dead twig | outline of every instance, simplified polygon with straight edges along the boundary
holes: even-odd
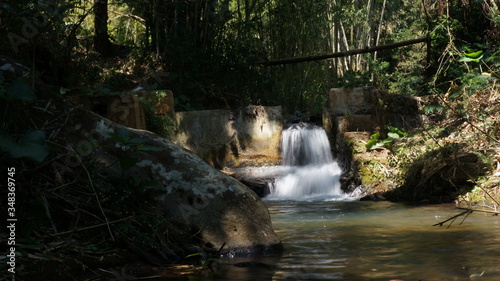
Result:
[[[61,232],[48,235],[51,237],[59,236],[83,231],[101,227],[104,226],[108,226],[108,227],[112,224],[113,224],[127,220],[128,220],[134,217],[135,216],[130,216],[128,217],[112,221],[107,221],[104,223],[99,224],[81,228],[75,229],[69,231]]]
[[[457,209],[464,210],[471,210],[475,212],[491,213],[492,214],[495,216],[496,215],[500,215],[500,212],[496,211],[488,210],[483,210],[473,209],[469,208],[457,207]]]
[[[461,216],[466,215],[465,219],[470,213],[471,213],[475,210],[467,209],[466,210],[448,219],[438,223],[437,223],[432,226],[443,226],[443,224],[449,221],[451,221],[447,228],[451,227],[451,226],[456,219]]]
[[[110,227],[108,218],[107,217],[102,207],[96,190],[89,172],[85,165],[83,163],[81,159],[73,148],[70,148],[75,154],[78,160],[82,166],[86,173],[93,191],[96,198],[97,203],[100,210],[103,215],[107,225],[108,230],[110,234],[112,241],[115,241],[115,239]]]
[[[58,232],[55,224],[51,214],[50,212],[48,200],[42,195],[41,197],[44,203],[44,207],[47,218],[48,218],[52,228],[53,232],[56,233]]]
[[[459,223],[462,224],[468,216],[474,212],[480,212],[493,214],[494,216],[498,216],[500,213],[500,212],[487,210],[481,210],[469,208],[457,207],[457,209],[461,210],[465,210],[464,211],[448,219],[438,223],[437,223],[432,226],[443,226],[443,224],[449,221],[451,221],[447,228],[450,228],[453,223],[458,217],[463,216],[464,216],[463,220]]]

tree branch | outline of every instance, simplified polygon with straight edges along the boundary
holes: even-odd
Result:
[[[449,228],[455,219],[463,215],[467,215],[467,216],[475,210],[467,209],[466,210],[448,219],[438,223],[437,223],[432,226],[443,226],[443,224],[451,220],[452,221],[448,227]]]
[[[52,237],[56,236],[59,236],[73,233],[87,230],[101,227],[106,226],[109,228],[109,225],[127,220],[128,220],[134,217],[135,216],[130,216],[128,217],[112,221],[108,221],[100,224],[89,226],[71,230],[69,231],[61,232],[47,235]]]
[[[261,61],[254,63],[266,66],[272,66],[276,65],[297,63],[311,61],[322,60],[331,58],[344,57],[358,54],[375,52],[377,51],[396,48],[419,43],[424,43],[430,44],[430,40],[429,36],[424,38],[420,38],[409,40],[388,44],[371,47],[363,49],[356,49],[343,52],[332,53],[330,54],[315,55],[303,57],[288,58],[275,60]]]
[[[455,219],[461,216],[465,215],[464,220],[463,218],[462,223],[467,217],[468,216],[474,212],[492,213],[495,217],[496,216],[500,214],[500,212],[487,210],[480,210],[468,208],[458,207],[456,208],[464,211],[456,215],[455,215],[448,219],[438,223],[437,223],[432,226],[443,226],[443,224],[451,220],[451,222],[449,226],[448,224],[448,228],[452,225]]]
[[[109,11],[109,12],[117,15],[130,18],[140,22],[140,23],[145,24],[146,20],[136,15],[135,15],[128,13],[124,13],[116,11],[110,10]]]

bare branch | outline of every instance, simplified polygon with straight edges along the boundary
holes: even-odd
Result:
[[[256,62],[255,64],[260,64],[265,66],[269,66],[285,64],[290,64],[311,61],[322,60],[332,58],[343,57],[350,56],[358,54],[375,52],[377,51],[396,48],[410,45],[420,43],[424,43],[430,44],[430,40],[428,36],[424,38],[420,38],[409,40],[388,44],[382,45],[361,49],[356,49],[343,52],[332,53],[330,54],[314,55],[303,57],[288,58],[275,60],[263,61]]]

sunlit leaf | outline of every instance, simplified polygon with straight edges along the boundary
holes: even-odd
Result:
[[[395,139],[401,138],[400,137],[400,135],[396,133],[390,132],[386,135],[388,135],[388,137]]]
[[[482,56],[478,58],[476,58],[464,57],[466,56],[462,57],[457,61],[462,62],[479,62],[482,57]]]
[[[380,148],[384,146],[384,143],[382,142],[378,142],[373,145],[369,147],[366,147],[370,150],[374,150]]]
[[[382,143],[383,145],[386,144],[393,142],[393,139],[391,138],[387,138],[383,140]]]
[[[481,50],[479,51],[478,51],[470,53],[465,53],[464,55],[469,58],[473,58],[477,59],[481,57],[482,57],[483,51]]]

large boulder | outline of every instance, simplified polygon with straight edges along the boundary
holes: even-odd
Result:
[[[154,233],[165,233],[164,240],[175,241],[179,244],[190,244],[195,245],[204,251],[218,251],[222,248],[222,254],[237,255],[259,254],[281,250],[281,242],[272,229],[270,216],[266,206],[253,191],[235,179],[218,171],[189,151],[148,131],[130,128],[122,126],[91,112],[78,109],[67,109],[65,116],[65,127],[54,132],[47,132],[60,147],[70,147],[68,156],[56,157],[57,161],[52,162],[56,178],[63,178],[77,169],[78,163],[91,163],[96,172],[105,167],[107,178],[131,178],[142,189],[134,196],[145,197],[135,201],[149,203],[148,216],[152,212],[168,221],[169,227],[175,229],[157,229]],[[124,184],[123,191],[117,192],[130,193]]]
[[[202,246],[209,249],[218,249],[225,244],[223,252],[233,255],[269,252],[281,248],[280,241],[272,229],[270,217],[268,210],[257,194],[235,179],[218,171],[192,153],[172,143],[149,132],[130,129],[131,137],[136,137],[148,139],[147,145],[161,148],[160,152],[143,151],[139,154],[137,165],[130,170],[136,172],[145,178],[154,180],[158,183],[147,188],[157,190],[156,202],[159,212],[169,217],[177,224],[197,235]],[[112,123],[108,123],[108,129],[114,129]]]

